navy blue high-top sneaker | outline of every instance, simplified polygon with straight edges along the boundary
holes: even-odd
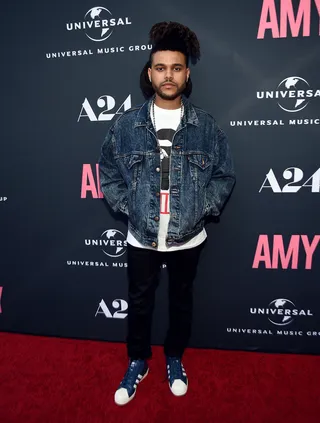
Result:
[[[130,360],[129,365],[124,377],[115,393],[114,398],[116,405],[124,405],[131,401],[134,398],[138,384],[148,375],[149,369],[147,361],[139,359],[137,360]]]
[[[188,379],[184,368],[180,358],[176,357],[171,357],[167,356],[166,359],[168,379],[170,389],[172,393],[176,396],[181,396],[186,394],[188,387]]]

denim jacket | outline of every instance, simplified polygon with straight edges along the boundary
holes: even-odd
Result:
[[[219,215],[235,184],[235,175],[229,147],[225,134],[218,126],[213,117],[203,110],[193,105],[187,98],[183,96],[184,114],[172,141],[172,150],[170,158],[170,218],[166,242],[168,246],[186,242],[203,230],[205,216]],[[102,146],[99,162],[101,190],[112,209],[127,215],[130,230],[138,241],[144,245],[156,248],[159,228],[161,172],[160,159],[160,149],[150,115],[152,98],[141,106],[130,109],[121,115],[109,130]]]

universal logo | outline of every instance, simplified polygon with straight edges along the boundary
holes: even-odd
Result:
[[[106,261],[101,261],[100,259],[88,260],[68,260],[66,265],[70,266],[102,267],[122,268],[126,268],[127,266],[125,255],[127,247],[127,243],[125,235],[120,231],[116,229],[108,229],[101,234],[100,238],[90,239],[85,239],[84,242],[85,246],[90,248],[92,252],[98,249],[100,250],[100,256],[101,258],[103,255]],[[96,255],[97,259],[99,256]]]
[[[95,42],[101,42],[107,40],[112,34],[114,30],[117,26],[131,25],[130,17],[113,17],[111,11],[104,7],[97,6],[92,8],[86,12],[82,21],[72,22],[66,24],[66,29],[69,31],[78,31],[76,30],[84,31],[86,36],[91,40]]]
[[[118,230],[114,229],[108,229],[101,234],[100,239],[85,239],[85,246],[98,246],[102,249],[103,253],[112,258],[121,257],[126,251],[127,243],[126,238],[122,232]]]
[[[284,326],[288,325],[294,321],[295,317],[299,316],[303,316],[305,317],[309,316],[313,316],[313,314],[310,310],[298,309],[292,301],[282,298],[271,301],[267,308],[250,308],[250,314],[262,314],[267,316],[269,321],[273,324],[277,326]]]
[[[269,303],[268,307],[257,308],[259,307],[251,307],[248,312],[252,315],[263,315],[274,326],[264,327],[229,327],[225,330],[229,333],[239,335],[252,336],[301,337],[305,336],[310,337],[320,337],[320,332],[313,330],[302,330],[298,328],[288,326],[298,319],[300,323],[302,319],[310,324],[310,317],[313,317],[313,312],[309,309],[301,309],[296,307],[295,303],[288,299],[282,298],[277,298]],[[255,319],[256,323],[258,323],[259,319]]]
[[[319,117],[308,118],[296,118],[295,113],[300,112],[305,109],[311,101],[320,97],[320,89],[313,89],[307,80],[299,76],[291,76],[282,80],[278,85],[275,90],[265,91],[256,91],[256,98],[260,101],[270,101],[274,102],[284,111],[291,114],[290,119],[284,120],[286,119],[238,120],[230,121],[230,126],[242,127],[253,126],[283,126],[288,125],[292,126],[305,125],[320,125],[320,121]]]
[[[88,45],[84,46],[80,46],[68,51],[64,51],[46,52],[46,59],[61,59],[79,57],[95,55],[115,54],[128,52],[129,53],[144,52],[152,49],[152,44],[134,45],[136,44],[126,45],[108,45],[106,48],[104,41],[110,38],[117,27],[123,27],[133,24],[128,16],[123,17],[113,16],[110,10],[101,6],[95,6],[86,12],[82,20],[74,22],[68,22],[65,26],[66,30],[71,33],[76,31],[82,35],[84,33],[87,38],[95,43],[90,43],[90,48]],[[131,38],[127,37],[131,44]]]
[[[264,99],[271,99],[277,101],[278,106],[283,110],[290,113],[293,113],[301,111],[306,108],[312,98],[320,97],[320,89],[312,90],[307,80],[304,79],[298,76],[293,76],[283,79],[277,86],[276,90],[270,91],[261,91],[257,92],[257,97],[259,100]]]

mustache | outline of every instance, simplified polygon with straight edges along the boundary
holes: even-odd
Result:
[[[161,86],[170,84],[171,85],[177,86],[177,84],[171,81],[166,81],[162,83]]]

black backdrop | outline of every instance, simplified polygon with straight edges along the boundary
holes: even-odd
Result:
[[[24,333],[116,341],[125,340],[127,299],[126,276],[126,222],[110,214],[99,194],[96,165],[103,140],[110,125],[124,109],[143,101],[138,82],[140,72],[148,57],[148,31],[156,21],[177,20],[197,32],[202,48],[200,64],[191,69],[194,87],[192,101],[214,115],[229,137],[237,173],[237,186],[220,222],[207,225],[208,238],[195,286],[195,312],[191,346],[216,348],[309,353],[320,353],[320,289],[319,285],[320,249],[318,232],[320,191],[320,141],[319,137],[320,95],[319,0],[238,1],[234,0],[188,2],[176,0],[130,2],[126,0],[95,3],[84,0],[76,2],[6,2],[2,5],[1,100],[2,132],[0,158],[0,231],[1,253],[0,289],[0,330]],[[165,268],[158,292],[154,321],[153,343],[162,344],[167,324],[166,275]]]

